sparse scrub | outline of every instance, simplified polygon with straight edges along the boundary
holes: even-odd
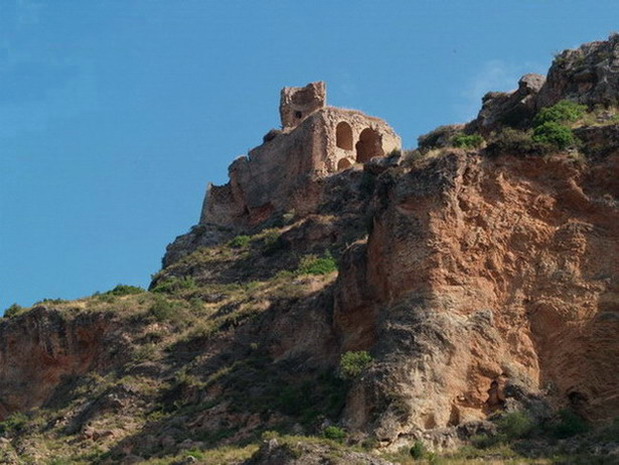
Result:
[[[0,422],[0,434],[7,435],[5,434],[11,435],[20,432],[25,429],[28,424],[29,419],[27,415],[20,412],[16,412],[9,416],[4,421]]]
[[[518,130],[510,128],[504,128],[499,133],[494,135],[486,151],[491,155],[497,155],[505,153],[514,154],[546,154],[551,148],[548,144],[533,140],[530,132]]]
[[[478,134],[467,134],[461,133],[455,135],[452,139],[452,143],[454,147],[465,148],[469,149],[481,147],[484,142],[484,140],[482,136]]]
[[[176,320],[178,316],[179,305],[175,303],[168,300],[162,297],[158,296],[149,310],[149,315],[150,315],[160,322]]]
[[[23,307],[15,303],[10,306],[4,311],[4,317],[6,318],[10,318],[15,316],[23,310]]]
[[[251,237],[247,235],[239,235],[229,241],[227,245],[232,248],[240,249],[243,248],[247,248],[251,242]]]
[[[137,286],[118,284],[117,286],[101,295],[119,296],[123,296],[143,293],[146,292],[143,288]]]
[[[366,351],[350,351],[342,354],[340,361],[340,372],[345,379],[352,379],[358,376],[372,363],[373,359],[371,355]]]
[[[410,449],[410,454],[413,459],[418,460],[425,458],[427,454],[427,449],[422,441],[416,441],[412,447]]]
[[[298,274],[321,275],[329,274],[338,270],[337,262],[328,250],[323,257],[319,257],[312,255],[307,256],[302,259],[298,269]]]
[[[517,412],[508,413],[502,416],[497,423],[499,433],[504,435],[507,440],[519,439],[526,437],[531,434],[536,425],[534,420],[528,412],[520,411],[515,411]]]
[[[589,424],[579,415],[570,409],[564,409],[559,412],[559,420],[554,429],[554,435],[559,438],[566,438],[587,432],[590,428]]]
[[[324,429],[323,434],[324,437],[338,442],[342,442],[346,439],[347,435],[345,430],[337,426],[329,426]]]
[[[159,293],[165,293],[172,294],[179,291],[197,288],[197,284],[195,280],[192,276],[174,277],[174,276],[158,282],[156,286],[152,290],[152,292]]]
[[[279,230],[268,230],[263,233],[263,254],[269,256],[284,248],[285,244],[282,238]]]

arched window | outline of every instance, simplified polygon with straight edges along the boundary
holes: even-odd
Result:
[[[348,123],[344,122],[340,122],[336,127],[336,143],[337,147],[347,150],[353,150],[353,139],[352,128]]]
[[[357,154],[356,159],[357,163],[364,163],[375,157],[384,156],[384,152],[382,148],[382,137],[378,132],[370,128],[366,128],[361,132],[359,140],[355,146]]]

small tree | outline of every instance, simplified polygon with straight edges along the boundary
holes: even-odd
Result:
[[[340,369],[342,376],[346,379],[352,379],[358,376],[370,365],[373,360],[372,356],[366,351],[350,351],[342,354],[340,362]]]

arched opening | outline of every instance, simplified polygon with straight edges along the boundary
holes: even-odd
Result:
[[[370,128],[366,128],[361,132],[359,140],[356,145],[356,153],[357,151],[356,161],[360,163],[364,163],[368,161],[373,157],[384,156],[384,152],[382,148],[381,136],[378,132]]]
[[[352,166],[352,162],[347,158],[342,158],[344,159],[339,160],[337,164],[337,170],[340,171],[350,168]]]
[[[348,123],[344,122],[340,122],[336,127],[336,146],[343,149],[348,150],[353,150],[353,139],[352,128]]]

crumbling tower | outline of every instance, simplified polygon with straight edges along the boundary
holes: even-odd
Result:
[[[322,81],[311,83],[304,87],[285,87],[281,90],[280,105],[280,115],[282,128],[293,128],[297,126],[308,116],[317,110],[326,106],[326,84]]]

